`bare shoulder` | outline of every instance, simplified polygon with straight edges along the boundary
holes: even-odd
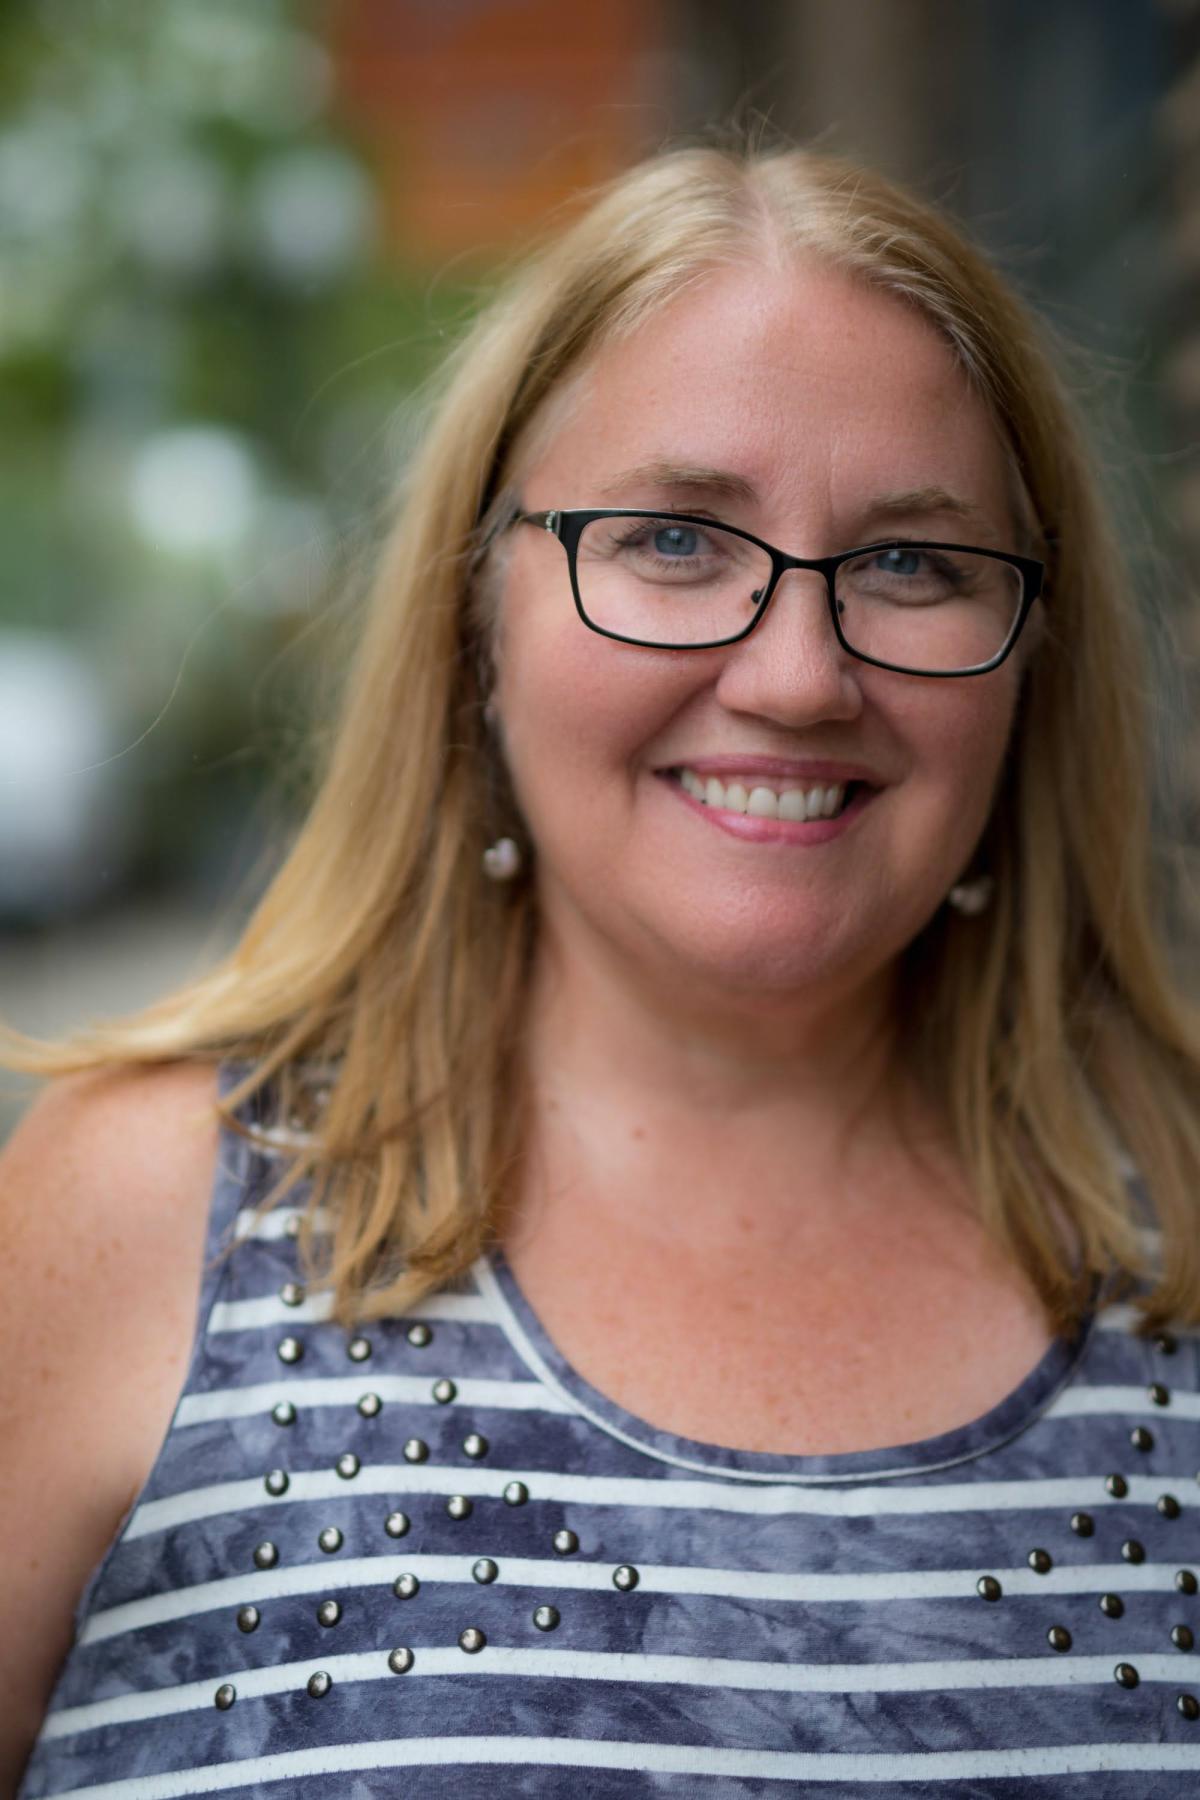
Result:
[[[24,1623],[19,1643],[0,1643],[0,1680],[7,1695],[0,1732],[0,1793],[22,1765],[69,1642],[74,1605],[155,1459],[186,1373],[200,1288],[207,1217],[217,1155],[216,1072],[210,1065],[180,1064],[99,1072],[55,1081],[37,1098],[0,1157],[0,1368],[0,1407],[5,1455],[0,1461],[0,1526],[6,1545],[6,1599]]]

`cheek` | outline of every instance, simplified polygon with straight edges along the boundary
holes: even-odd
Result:
[[[900,729],[914,755],[914,771],[926,793],[935,793],[942,804],[954,808],[966,830],[983,824],[1011,735],[1016,699],[1016,680],[1002,668],[990,677],[980,677],[969,683],[947,684],[940,694],[930,695],[915,692]]]

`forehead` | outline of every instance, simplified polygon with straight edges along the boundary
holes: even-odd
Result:
[[[659,462],[735,473],[769,513],[860,504],[870,493],[944,486],[1001,517],[1007,513],[1006,453],[989,414],[945,340],[912,305],[834,268],[808,264],[750,266],[707,273],[623,338],[604,345],[553,395],[531,439],[525,469],[529,505],[637,504],[634,494],[620,491],[623,471],[652,503],[645,472]]]

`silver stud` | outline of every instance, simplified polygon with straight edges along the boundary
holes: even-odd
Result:
[[[1139,1677],[1137,1669],[1131,1664],[1123,1662],[1115,1666],[1114,1677],[1118,1684],[1127,1689],[1135,1688],[1139,1683]]]
[[[337,1526],[329,1526],[321,1530],[317,1540],[319,1548],[324,1552],[330,1554],[337,1552],[343,1545],[344,1539],[342,1531]]]
[[[998,1601],[1002,1596],[1002,1588],[1000,1583],[994,1576],[984,1575],[979,1578],[976,1584],[976,1591],[981,1597],[990,1602]]]
[[[433,1335],[430,1327],[422,1321],[409,1326],[406,1334],[408,1342],[415,1347],[426,1347],[432,1340]]]
[[[301,1218],[299,1213],[292,1213],[285,1219],[284,1232],[286,1237],[293,1240],[298,1239],[300,1235],[301,1225]]]
[[[284,1400],[277,1403],[272,1409],[271,1417],[278,1426],[289,1426],[295,1422],[297,1414],[294,1404],[288,1400]]]
[[[233,1684],[225,1683],[217,1688],[214,1697],[214,1702],[217,1709],[222,1711],[227,1710],[233,1705],[236,1699],[236,1689]]]
[[[257,1546],[254,1552],[253,1559],[256,1567],[263,1570],[273,1568],[278,1563],[278,1551],[276,1545],[269,1541],[264,1541]]]
[[[267,1493],[275,1497],[280,1496],[286,1492],[289,1486],[289,1476],[283,1469],[276,1469],[269,1472],[265,1478],[264,1485]]]
[[[429,1449],[427,1443],[419,1438],[414,1437],[406,1441],[403,1447],[404,1459],[412,1463],[420,1463],[426,1461],[429,1455]]]
[[[482,1650],[486,1643],[485,1633],[477,1627],[467,1627],[460,1634],[458,1641],[461,1648],[470,1655]]]
[[[561,1555],[573,1554],[579,1547],[579,1538],[572,1529],[562,1528],[554,1534],[553,1543],[554,1550]]]
[[[489,1447],[489,1442],[484,1436],[477,1432],[472,1432],[464,1439],[462,1448],[465,1454],[472,1459],[480,1459],[487,1454]]]
[[[1164,1384],[1156,1382],[1151,1384],[1148,1390],[1148,1395],[1154,1405],[1161,1407],[1165,1407],[1169,1404],[1170,1398],[1169,1390]]]
[[[1107,1492],[1113,1497],[1122,1498],[1128,1494],[1128,1483],[1124,1476],[1118,1473],[1114,1473],[1106,1476],[1104,1485]]]
[[[308,1694],[315,1698],[321,1698],[328,1694],[332,1685],[331,1677],[324,1671],[317,1671],[311,1675],[306,1685]]]
[[[1052,1559],[1050,1555],[1045,1549],[1037,1548],[1030,1551],[1027,1559],[1029,1567],[1036,1573],[1043,1574],[1048,1573],[1052,1566]]]
[[[1177,1624],[1171,1628],[1170,1636],[1173,1644],[1182,1651],[1192,1651],[1195,1641],[1192,1629],[1187,1624]]]
[[[289,1280],[283,1284],[279,1292],[279,1299],[287,1307],[297,1307],[304,1303],[306,1291],[303,1285],[293,1280]]]
[[[478,1559],[472,1566],[472,1576],[476,1582],[484,1585],[489,1584],[496,1580],[499,1573],[498,1564],[491,1558],[484,1557]]]
[[[1159,1496],[1155,1503],[1157,1512],[1165,1518],[1173,1520],[1180,1516],[1181,1508],[1177,1499],[1169,1493]]]
[[[1178,1710],[1184,1718],[1194,1722],[1200,1715],[1200,1704],[1194,1695],[1185,1692],[1178,1695],[1176,1704]]]
[[[1101,1594],[1098,1604],[1100,1609],[1105,1616],[1116,1619],[1122,1617],[1124,1612],[1124,1604],[1120,1596],[1112,1593]]]
[[[1174,1355],[1177,1350],[1177,1339],[1169,1332],[1163,1331],[1153,1339],[1154,1346],[1161,1354]]]
[[[385,1532],[392,1538],[398,1538],[404,1536],[410,1528],[410,1522],[406,1514],[402,1511],[397,1510],[390,1513],[385,1520],[384,1525]]]
[[[614,1569],[612,1578],[614,1586],[621,1591],[632,1591],[639,1583],[639,1574],[636,1568],[630,1565],[619,1565]]]
[[[357,1336],[348,1343],[347,1354],[350,1360],[357,1363],[367,1360],[372,1355],[372,1345],[370,1340],[364,1336]]]
[[[1146,1427],[1140,1425],[1133,1428],[1129,1434],[1132,1447],[1143,1452],[1148,1452],[1153,1449],[1155,1440],[1152,1432]]]
[[[318,1606],[316,1615],[319,1624],[326,1628],[334,1626],[341,1620],[342,1610],[340,1603],[334,1599],[327,1599]]]
[[[1094,1521],[1091,1515],[1085,1512],[1077,1512],[1071,1516],[1070,1524],[1073,1531],[1081,1537],[1091,1537],[1094,1533]]]
[[[447,1404],[456,1398],[457,1390],[455,1383],[448,1378],[442,1378],[434,1382],[432,1389],[432,1397],[439,1404]]]
[[[375,1418],[381,1410],[382,1404],[380,1397],[371,1391],[361,1396],[357,1403],[357,1411],[365,1418]]]
[[[549,1604],[542,1604],[537,1607],[532,1616],[534,1625],[541,1631],[550,1631],[556,1628],[560,1621],[560,1614],[557,1608]]]
[[[236,1617],[237,1628],[244,1633],[250,1633],[257,1629],[260,1622],[260,1611],[255,1605],[247,1605],[238,1610]]]
[[[398,1576],[393,1584],[393,1592],[397,1598],[408,1600],[414,1597],[419,1593],[420,1583],[416,1575],[409,1573],[403,1573]]]
[[[1181,1569],[1175,1573],[1174,1584],[1177,1590],[1188,1595],[1196,1595],[1198,1586],[1197,1577],[1191,1569]]]
[[[503,1498],[507,1504],[514,1506],[526,1503],[529,1497],[529,1491],[526,1484],[518,1480],[512,1480],[506,1485],[503,1491]]]
[[[286,1336],[279,1343],[277,1347],[277,1355],[282,1362],[288,1365],[294,1365],[302,1359],[304,1351],[302,1342],[296,1336]]]
[[[472,1500],[467,1496],[459,1494],[450,1497],[446,1504],[446,1511],[452,1519],[459,1520],[467,1518],[472,1513]]]
[[[1072,1642],[1071,1634],[1066,1628],[1057,1625],[1051,1627],[1047,1633],[1047,1639],[1053,1649],[1060,1652],[1066,1652],[1071,1648]]]
[[[387,1659],[389,1669],[396,1674],[403,1674],[410,1671],[414,1663],[414,1655],[412,1649],[405,1647],[399,1647],[390,1652]]]
[[[1124,1560],[1133,1564],[1139,1564],[1143,1562],[1145,1557],[1145,1551],[1143,1545],[1137,1540],[1125,1540],[1121,1546],[1121,1555]]]
[[[338,1458],[335,1466],[338,1476],[347,1480],[354,1478],[359,1472],[361,1465],[359,1457],[354,1452],[345,1452]]]

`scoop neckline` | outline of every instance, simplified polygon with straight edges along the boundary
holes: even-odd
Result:
[[[1040,1417],[1067,1383],[1086,1354],[1094,1329],[1102,1278],[1095,1276],[1086,1310],[1073,1337],[1055,1336],[1038,1362],[1010,1392],[978,1418],[943,1433],[899,1445],[839,1453],[785,1453],[742,1450],[680,1435],[655,1427],[610,1399],[582,1376],[553,1342],[519,1283],[501,1245],[491,1245],[477,1260],[474,1272],[479,1287],[516,1354],[545,1387],[604,1432],[652,1458],[697,1474],[760,1482],[806,1484],[875,1481],[936,1472],[983,1456],[1014,1439]]]

